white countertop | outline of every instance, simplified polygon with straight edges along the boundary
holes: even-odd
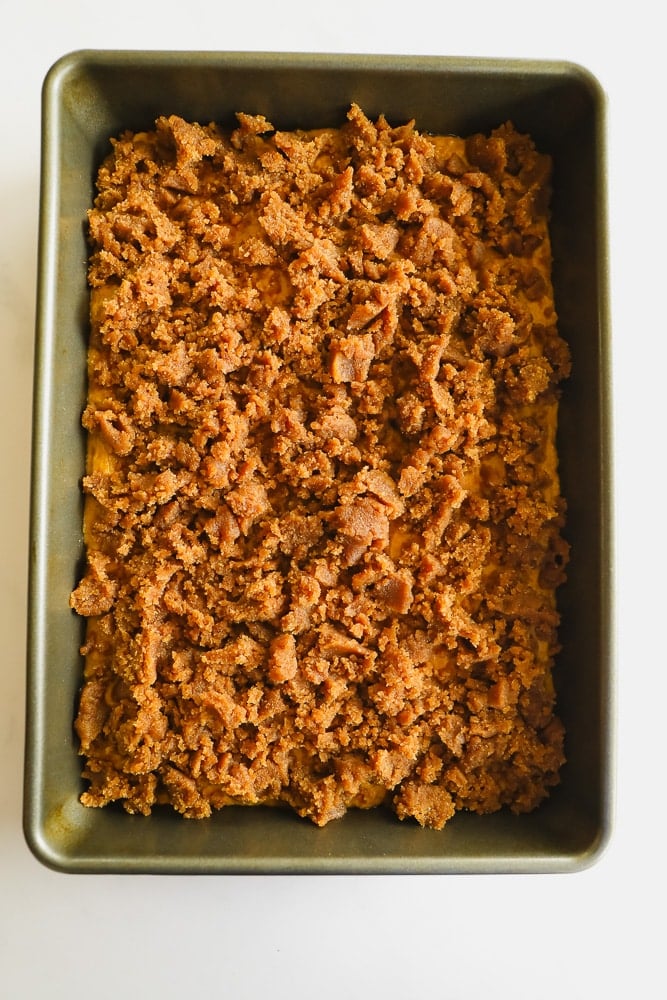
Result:
[[[664,36],[657,20],[658,4],[643,0],[622,7],[571,0],[552,5],[512,0],[428,4],[339,0],[336,6],[285,0],[230,5],[223,1],[119,0],[108,6],[77,0],[4,2],[0,34],[0,76],[4,98],[0,144],[0,387],[2,579],[0,700],[0,995],[14,1000],[131,997],[167,998],[201,994],[233,998],[344,997],[548,1000],[657,996],[663,983],[664,801],[662,714],[666,699],[667,658],[659,634],[665,616],[662,470],[667,327],[662,310],[665,284]],[[539,58],[579,62],[596,76],[608,95],[611,280],[615,409],[617,636],[617,788],[614,833],[605,853],[592,868],[576,874],[536,876],[261,877],[62,875],[48,870],[31,855],[21,833],[29,480],[37,232],[41,83],[51,64],[64,53],[84,48],[188,49],[359,52]]]

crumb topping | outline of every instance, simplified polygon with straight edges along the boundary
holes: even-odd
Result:
[[[569,371],[569,351],[558,333],[551,286],[548,217],[551,161],[508,122],[488,136],[443,137],[369,118],[354,104],[341,127],[282,132],[260,115],[238,114],[234,130],[160,117],[153,131],[120,135],[98,173],[96,202],[89,213],[91,313],[84,534],[88,562],[70,603],[87,621],[84,679],[75,725],[85,763],[86,806],[120,801],[128,812],[145,814],[165,802],[187,817],[200,818],[227,804],[284,804],[321,826],[355,808],[387,804],[399,816],[439,830],[457,811],[532,810],[556,783],[563,760],[563,728],[556,715],[552,667],[558,649],[556,592],[568,562],[555,445],[558,387]]]

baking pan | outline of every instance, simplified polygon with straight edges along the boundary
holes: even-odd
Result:
[[[29,585],[28,674],[24,820],[26,840],[39,861],[56,870],[83,873],[536,873],[580,871],[597,859],[609,839],[613,777],[611,469],[605,167],[605,97],[597,81],[583,68],[564,62],[309,54],[83,51],[65,56],[50,69],[43,87],[42,161]],[[86,391],[87,300],[85,215],[93,199],[93,178],[111,137],[126,129],[151,128],[157,115],[179,114],[187,119],[231,125],[236,111],[263,114],[282,129],[338,125],[353,100],[372,118],[382,113],[393,123],[416,119],[419,130],[463,134],[489,130],[509,119],[554,158],[553,234],[555,291],[561,331],[573,351],[573,375],[564,387],[559,434],[562,488],[568,502],[567,536],[572,548],[568,582],[560,591],[562,650],[555,669],[559,712],[567,728],[566,760],[561,783],[534,813],[517,816],[502,812],[487,816],[459,813],[439,832],[400,822],[385,810],[353,811],[322,829],[279,809],[228,807],[207,820],[188,821],[171,812],[155,811],[151,817],[128,816],[119,808],[87,809],[78,802],[83,786],[72,721],[81,675],[82,620],[69,610],[68,596],[78,580],[83,560],[81,479],[85,460],[85,441],[80,422]]]

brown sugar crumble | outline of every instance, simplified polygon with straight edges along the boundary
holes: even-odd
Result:
[[[552,679],[559,620],[555,596],[568,558],[555,443],[559,385],[569,372],[569,352],[556,327],[548,227],[551,161],[510,124],[471,138],[436,136],[368,117],[354,104],[340,127],[282,132],[260,115],[239,114],[233,131],[164,116],[150,132],[122,134],[98,172],[96,201],[89,214],[91,314],[84,527],[86,571],[71,597],[71,608],[87,618],[83,683],[75,722],[87,785],[81,801],[91,807],[120,801],[128,812],[146,814],[161,803],[196,819],[229,804],[284,804],[320,826],[354,808],[386,804],[401,818],[439,829],[458,811],[533,810],[559,780],[564,740]]]

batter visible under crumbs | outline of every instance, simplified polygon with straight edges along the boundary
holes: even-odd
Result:
[[[165,116],[148,132],[122,134],[98,173],[96,201],[89,214],[91,313],[84,528],[87,568],[70,601],[86,620],[85,673],[75,725],[85,763],[83,804],[99,807],[118,800],[133,814],[167,803],[187,817],[205,817],[226,804],[284,804],[321,826],[353,807],[390,806],[400,818],[440,829],[456,811],[533,810],[557,781],[563,757],[563,727],[554,712],[553,660],[558,648],[556,593],[567,559],[555,444],[559,384],[569,371],[569,351],[558,333],[552,293],[548,214],[551,162],[508,122],[486,137],[432,137],[407,124],[372,121],[354,104],[339,128],[282,132],[263,117],[239,113],[233,132]]]

